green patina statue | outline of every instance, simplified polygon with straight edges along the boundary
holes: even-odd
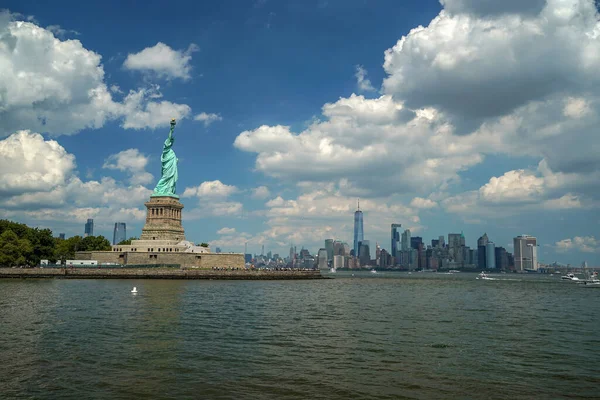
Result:
[[[173,135],[176,123],[175,119],[171,119],[171,125],[169,135],[165,141],[161,157],[162,168],[161,171],[161,177],[153,192],[152,197],[161,196],[167,196],[176,198],[180,198],[176,193],[176,185],[178,178],[178,170],[177,166],[178,160],[175,153],[172,149],[175,139]]]

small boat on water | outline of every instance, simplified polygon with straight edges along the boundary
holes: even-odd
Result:
[[[337,268],[331,267],[329,272],[332,273],[336,273],[337,272],[336,269]]]
[[[569,273],[564,276],[561,276],[561,280],[579,281],[579,278],[577,277],[572,273]]]
[[[454,270],[450,270],[447,272],[452,273],[459,273],[462,271],[456,270],[452,269]]]
[[[379,273],[375,270],[374,269],[370,270],[371,273],[375,274]]]
[[[476,278],[476,279],[487,280],[495,280],[494,278],[490,278],[483,270]]]
[[[139,293],[138,292],[136,287],[133,287],[133,290],[132,288],[131,293],[135,294]]]

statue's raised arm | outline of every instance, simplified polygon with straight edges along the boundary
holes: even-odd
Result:
[[[175,139],[173,134],[176,123],[175,119],[172,119],[170,123],[170,129],[168,137],[164,143],[161,159],[162,168],[161,169],[161,177],[152,195],[153,197],[158,196],[166,196],[178,198],[176,191],[176,184],[178,179],[177,160],[175,153],[172,149]]]

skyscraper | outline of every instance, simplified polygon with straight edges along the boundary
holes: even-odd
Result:
[[[495,246],[494,242],[488,241],[487,245],[486,246],[486,268],[489,269],[496,269],[495,247]]]
[[[371,260],[370,253],[370,241],[368,240],[363,240],[359,242],[359,255],[360,265],[363,266],[369,265]]]
[[[326,249],[322,248],[318,250],[318,268],[323,270],[327,268],[328,262],[328,254]]]
[[[400,239],[400,233],[399,229],[401,228],[401,224],[397,224],[393,223],[395,224],[391,224],[391,254],[393,257],[397,257],[397,253],[399,249]]]
[[[327,254],[327,260],[329,261],[333,260],[334,252],[334,240],[332,239],[326,239],[325,242],[325,247]]]
[[[115,245],[125,240],[126,240],[126,223],[121,222],[117,222],[114,226],[113,239],[113,245]]]
[[[93,219],[87,219],[87,223],[85,224],[84,237],[91,236],[93,236],[94,223]]]
[[[402,233],[401,240],[401,250],[404,251],[408,251],[411,247],[411,233],[409,229],[407,229]]]
[[[484,235],[479,238],[477,242],[478,258],[477,262],[478,268],[485,269],[486,267],[486,248],[488,241],[488,237],[486,233],[484,233]]]
[[[535,237],[527,235],[521,235],[514,238],[514,262],[516,271],[533,270],[538,270],[537,259],[537,240]]]
[[[64,241],[65,237],[65,233],[59,233],[59,239],[63,239]]]
[[[448,233],[448,246],[449,254],[452,260],[459,263],[463,261],[463,257],[461,243],[461,238],[462,234],[454,233]]]
[[[363,227],[363,214],[360,208],[360,204],[358,200],[357,210],[354,214],[354,252],[355,256],[359,256],[359,242],[362,242],[364,238]]]

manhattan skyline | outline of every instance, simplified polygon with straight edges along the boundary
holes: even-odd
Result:
[[[526,5],[485,1],[316,1],[179,2],[166,13],[163,6],[136,7],[111,1],[99,5],[60,0],[57,4],[8,0],[0,16],[0,38],[0,60],[4,74],[0,81],[0,165],[0,217],[53,230],[54,234],[81,235],[87,219],[94,219],[93,232],[112,239],[115,222],[126,222],[128,236],[139,236],[146,216],[142,206],[161,174],[155,163],[171,118],[176,118],[183,222],[188,239],[230,251],[259,253],[262,246],[274,253],[287,254],[290,242],[315,253],[329,237],[353,244],[354,216],[358,196],[364,219],[364,239],[390,250],[390,225],[396,224],[427,240],[462,231],[471,248],[484,232],[498,245],[510,249],[513,238],[524,233],[537,237],[540,261],[600,265],[599,207],[600,195],[600,153],[597,147],[599,42],[591,35],[599,29],[597,8],[592,0],[556,0]]]

